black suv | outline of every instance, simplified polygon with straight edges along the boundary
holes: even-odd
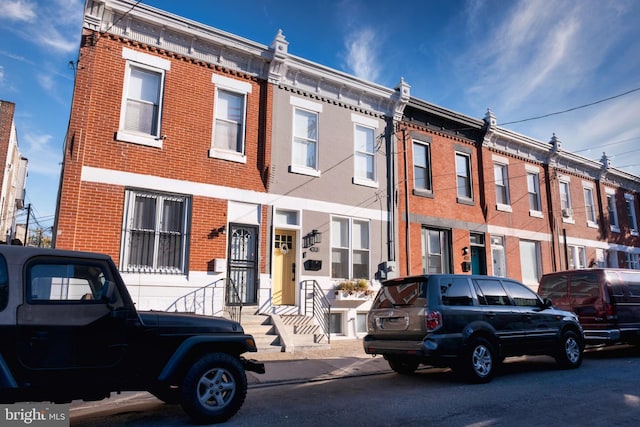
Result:
[[[420,364],[435,366],[448,366],[463,373],[470,381],[479,383],[491,381],[498,363],[508,356],[544,354],[554,356],[561,367],[576,368],[581,365],[584,346],[583,331],[574,313],[553,309],[549,300],[544,301],[525,285],[507,278],[471,275],[435,274],[392,279],[383,282],[368,315],[368,333],[363,342],[365,353],[383,355],[393,370],[403,374],[413,373]]]
[[[110,257],[102,254],[10,246],[0,246],[0,404],[24,401],[49,401],[61,403],[77,399],[98,400],[108,397],[111,392],[146,390],[168,403],[180,403],[195,422],[206,423],[221,422],[235,414],[244,402],[247,390],[246,369],[264,374],[264,364],[242,358],[243,353],[257,351],[252,335],[245,334],[239,323],[222,318],[163,312],[137,312],[124,283]]]

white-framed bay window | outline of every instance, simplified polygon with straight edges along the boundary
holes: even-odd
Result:
[[[331,218],[331,277],[343,279],[369,279],[370,275],[370,223],[368,220],[346,217],[339,217],[335,216]]]
[[[355,114],[351,114],[351,119],[354,124],[354,172],[353,183],[378,188],[376,165],[376,150],[375,135],[378,124],[377,120]]]
[[[122,252],[120,269],[125,272],[158,273],[186,273],[186,256],[188,252],[188,232],[190,212],[190,198],[186,196],[128,189],[125,196],[125,210],[122,240]]]
[[[322,104],[305,99],[291,96],[290,103],[293,107],[293,128],[292,157],[289,172],[319,177],[320,173],[318,154],[319,152],[319,125],[320,113],[323,111]]]
[[[252,85],[248,82],[234,79],[216,74],[212,74],[212,82],[215,87],[213,132],[211,148],[208,156],[241,163],[246,163],[245,144],[247,104],[247,97],[252,91]]]
[[[170,70],[170,61],[150,54],[140,52],[127,48],[123,48],[122,55],[126,62],[119,126],[116,136],[117,140],[162,148],[161,126],[163,93],[165,76],[166,72]]]

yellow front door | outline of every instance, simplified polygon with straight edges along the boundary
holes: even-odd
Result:
[[[285,230],[276,230],[274,241],[273,255],[274,259],[273,282],[273,298],[272,300],[274,305],[295,305],[295,283],[296,277],[295,273],[296,265],[295,231]]]

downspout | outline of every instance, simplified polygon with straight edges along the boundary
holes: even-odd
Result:
[[[410,265],[411,267],[410,235],[410,221],[409,198],[408,169],[407,149],[406,138],[406,129],[402,128],[403,148],[404,174],[403,178],[404,180],[405,208],[405,232],[406,272],[407,276],[411,274]]]
[[[550,173],[551,169],[548,163],[544,163],[543,167],[546,176],[545,183],[545,190],[547,201],[548,211],[547,209],[551,238],[551,248],[552,270],[554,272],[558,271],[557,266],[556,239],[555,240],[556,232],[556,228],[555,223],[556,219],[553,213],[553,201],[551,185],[551,180],[552,178]],[[559,238],[557,244],[559,248]]]

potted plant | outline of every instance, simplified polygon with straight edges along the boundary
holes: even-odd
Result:
[[[347,280],[340,282],[337,284],[334,292],[337,300],[354,299],[369,299],[373,295],[373,291],[370,287],[369,281],[365,279],[355,279],[353,280]]]

